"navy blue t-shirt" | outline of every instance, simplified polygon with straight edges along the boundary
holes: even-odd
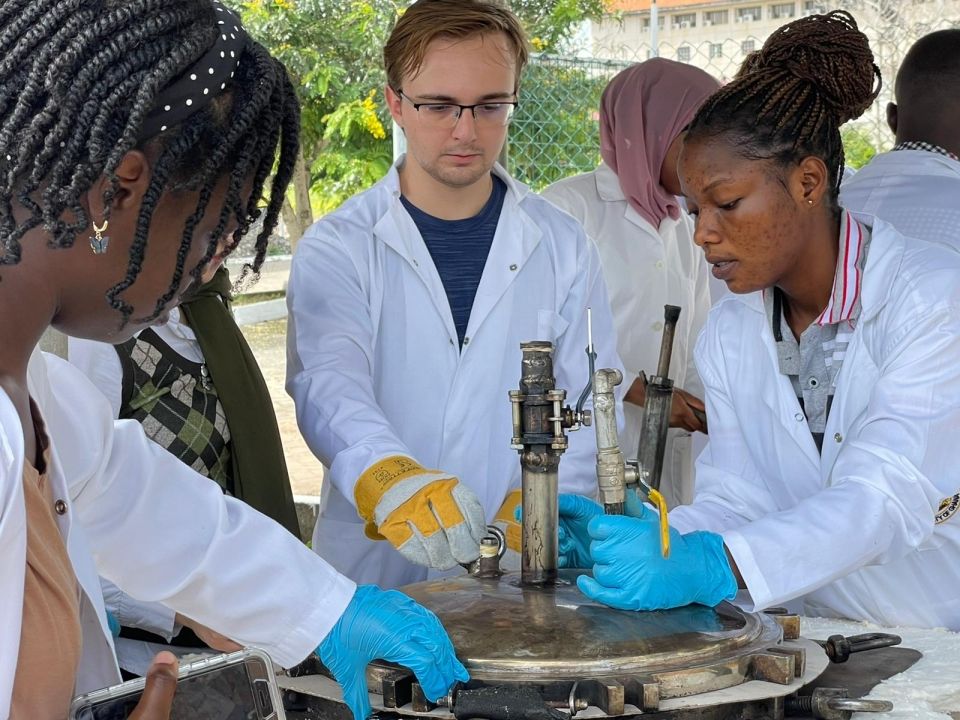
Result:
[[[463,343],[472,307],[499,219],[507,188],[503,180],[493,174],[493,190],[487,202],[478,214],[470,218],[459,220],[443,220],[427,214],[411,204],[407,198],[401,195],[401,201],[415,223],[431,255],[445,290],[461,347]]]

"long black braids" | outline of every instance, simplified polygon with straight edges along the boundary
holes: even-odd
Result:
[[[811,15],[784,25],[771,35],[760,50],[748,56],[734,80],[720,89],[703,104],[688,128],[687,141],[721,136],[728,139],[739,155],[752,159],[768,159],[785,166],[809,156],[819,157],[827,164],[830,185],[829,200],[835,210],[844,164],[843,149],[839,129],[842,124],[861,115],[872,103],[880,91],[881,78],[867,39],[850,14],[844,11],[834,11],[824,15]]]
[[[118,182],[114,173],[127,151],[143,149],[152,160],[152,175],[140,209],[125,278],[108,291],[106,300],[128,320],[133,310],[121,297],[139,276],[157,203],[166,191],[194,191],[199,196],[196,208],[184,226],[173,279],[150,319],[155,318],[178,291],[186,271],[197,278],[234,217],[240,227],[231,239],[236,243],[258,218],[267,180],[273,176],[255,245],[255,258],[242,273],[257,272],[265,257],[268,238],[279,219],[284,193],[292,177],[299,137],[299,105],[285,70],[260,44],[245,40],[234,75],[221,86],[213,88],[216,99],[153,138],[141,137],[144,123],[162,91],[213,46],[220,31],[211,0],[5,0],[0,7],[0,265],[20,262],[22,238],[30,230],[42,225],[52,247],[70,247],[91,221],[81,200],[101,175],[111,179],[103,199],[107,213]],[[227,176],[227,191],[216,229],[210,235],[205,255],[196,268],[184,268],[197,224],[206,211],[216,184]],[[15,204],[28,210],[19,221],[14,214]]]

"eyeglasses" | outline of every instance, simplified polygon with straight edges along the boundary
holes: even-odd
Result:
[[[407,100],[418,113],[419,120],[429,127],[451,129],[456,126],[463,112],[470,110],[478,127],[502,127],[508,125],[518,104],[516,101],[505,102],[499,101],[465,105],[446,102],[430,102],[416,103],[397,89],[396,94],[403,100]]]

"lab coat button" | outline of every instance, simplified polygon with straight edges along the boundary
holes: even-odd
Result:
[[[55,512],[59,515],[65,515],[67,510],[67,504],[61,499],[57,499],[54,505]]]
[[[515,271],[518,269],[518,265],[516,264],[511,264],[509,267],[510,271]]]
[[[663,261],[657,261],[656,264],[656,268],[659,269],[663,269],[664,265]]]
[[[463,343],[465,346],[469,344],[470,342],[470,338],[468,337],[464,337]]]
[[[799,422],[802,422],[804,418],[803,414],[799,412],[795,414],[795,420]]]
[[[663,323],[659,321],[658,321],[654,323],[652,327],[655,332],[659,332],[663,330]]]
[[[837,443],[838,443],[842,442],[843,438],[842,434],[838,432],[839,433],[835,433],[834,438]]]

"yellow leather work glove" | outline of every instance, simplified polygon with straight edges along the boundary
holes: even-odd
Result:
[[[510,490],[494,519],[494,524],[503,531],[506,539],[507,548],[500,562],[501,568],[506,571],[513,571],[520,570],[520,559],[522,547],[522,530],[521,522],[518,518],[518,510],[521,505],[521,489]]]
[[[366,522],[366,535],[376,540],[386,539],[405,557],[412,562],[440,570],[452,569],[459,563],[470,563],[479,556],[479,544],[486,532],[484,511],[476,495],[455,477],[439,471],[425,469],[410,457],[397,455],[379,461],[362,473],[355,486],[354,492],[358,513]]]

